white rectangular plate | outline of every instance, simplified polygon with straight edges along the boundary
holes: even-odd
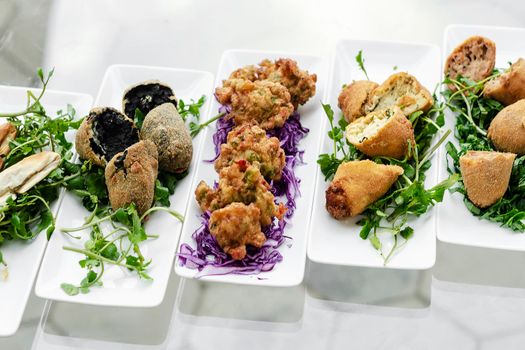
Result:
[[[15,241],[4,242],[0,249],[8,266],[8,278],[4,280],[2,271],[4,267],[0,265],[0,336],[6,336],[14,334],[18,328],[43,254],[47,243],[45,232],[43,232],[32,241],[25,242]],[[92,104],[93,98],[88,95],[47,90],[41,102],[49,116],[54,116],[59,109],[66,110],[67,104],[71,104],[77,109],[77,116],[81,116],[88,111]],[[0,112],[16,112],[26,108],[27,97],[26,93],[29,88],[0,86]],[[63,196],[60,196],[52,205],[51,209],[55,215]],[[31,89],[36,95],[39,90]]]
[[[463,195],[457,193],[451,194],[447,192],[445,196],[443,205],[439,207],[437,236],[439,240],[449,243],[481,247],[525,251],[525,235],[500,226],[487,220],[481,220],[473,215],[465,206],[463,200]],[[492,39],[496,44],[496,67],[508,67],[508,62],[514,62],[521,57],[525,57],[525,42],[523,38],[525,34],[525,28],[513,28],[482,26],[458,25],[451,25],[444,31],[443,62],[457,45],[472,35],[480,35]],[[446,151],[442,148],[440,156],[440,179],[448,176],[446,165]],[[454,129],[455,125],[455,115],[447,110],[446,119],[447,128]],[[456,138],[451,138],[454,144],[458,146]]]
[[[339,221],[331,217],[325,208],[325,192],[328,185],[319,169],[309,235],[308,256],[312,261],[329,264],[395,268],[402,269],[428,269],[435,263],[435,221],[433,209],[422,217],[409,219],[409,224],[415,231],[414,235],[401,250],[390,259],[389,263],[385,266],[381,257],[368,240],[361,239],[359,235],[361,227],[356,224],[359,218]],[[326,99],[334,111],[336,120],[342,117],[342,113],[338,107],[337,100],[343,85],[353,81],[366,79],[355,61],[355,57],[362,49],[364,60],[364,64],[370,79],[380,84],[395,72],[407,72],[415,76],[429,91],[433,91],[440,79],[440,50],[437,46],[388,42],[350,40],[343,40],[337,44],[331,72],[331,78]],[[323,136],[319,153],[333,153],[333,142],[327,135],[329,124],[324,116]],[[426,187],[431,186],[437,181],[437,167],[433,166],[427,173]],[[383,242],[383,248],[386,252],[394,240],[389,240],[388,234],[383,234],[379,237]]]
[[[73,239],[60,232],[60,228],[80,226],[89,213],[74,194],[66,193],[58,215],[57,229],[49,243],[36,284],[36,294],[42,298],[87,304],[135,307],[152,307],[158,305],[163,300],[174,257],[176,247],[182,225],[174,218],[167,213],[159,212],[152,215],[146,226],[146,231],[150,234],[158,234],[159,238],[141,243],[141,250],[146,258],[151,258],[152,262],[148,271],[153,281],[140,280],[135,274],[116,266],[107,266],[103,279],[103,288],[91,288],[90,293],[69,296],[60,287],[61,283],[70,283],[78,285],[86,273],[77,262],[84,257],[79,254],[63,250],[63,246],[83,247],[88,231],[81,231],[82,241]],[[109,106],[121,109],[122,96],[127,87],[145,80],[157,79],[171,86],[178,98],[188,102],[192,99],[196,100],[206,94],[207,101],[200,111],[204,118],[208,113],[213,82],[213,74],[205,72],[177,69],[119,65],[108,67],[95,104],[95,106]],[[187,200],[191,189],[191,178],[196,166],[195,158],[199,151],[200,138],[193,139],[194,155],[189,174],[177,184],[176,192],[170,198],[171,208],[181,213],[186,211]]]
[[[277,264],[272,271],[254,275],[241,275],[205,276],[200,280],[209,281],[270,286],[291,286],[299,284],[303,280],[306,257],[307,228],[313,194],[312,189],[315,183],[315,173],[318,145],[320,138],[320,128],[323,118],[321,100],[325,90],[325,84],[327,72],[327,63],[325,59],[319,57],[281,52],[269,52],[238,50],[230,50],[223,53],[216,80],[215,86],[220,86],[224,80],[236,69],[251,64],[257,64],[264,59],[290,58],[296,60],[300,68],[308,71],[317,74],[316,94],[303,106],[298,109],[301,116],[301,123],[311,131],[301,142],[299,148],[305,150],[304,157],[305,165],[298,165],[295,172],[301,180],[301,196],[297,201],[297,208],[291,222],[284,231],[286,236],[292,237],[291,248],[285,243],[279,249],[283,257],[283,261]],[[211,184],[218,179],[213,164],[203,162],[214,157],[214,151],[212,137],[215,131],[215,123],[206,129],[204,136],[203,149],[199,158],[199,166],[195,176],[192,188],[201,180]],[[185,243],[195,247],[195,243],[192,237],[193,232],[200,226],[200,216],[201,212],[193,196],[190,201],[179,245]],[[175,271],[179,276],[193,278],[198,271],[181,266],[178,259],[175,264]],[[216,114],[220,105],[214,99],[210,113],[210,118]]]

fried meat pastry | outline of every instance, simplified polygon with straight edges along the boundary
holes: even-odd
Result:
[[[155,184],[158,173],[158,156],[157,149],[154,143],[148,140],[144,140],[132,145],[122,152],[116,154],[107,165],[105,171],[105,178],[111,205],[114,210],[125,206],[134,203],[140,216],[152,206],[154,200]]]
[[[112,159],[114,155],[125,150],[128,147],[139,141],[139,133],[133,121],[117,110],[110,107],[104,107],[100,108],[93,108],[88,115],[83,121],[76,134],[75,143],[76,150],[81,159],[91,160],[93,164],[103,167]]]
[[[468,197],[477,207],[484,208],[489,207],[503,197],[508,187],[514,160],[516,155],[512,153],[504,153],[492,151],[467,151],[466,154],[460,157],[460,167],[461,173]]]
[[[473,36],[468,38],[454,49],[447,59],[444,69],[444,73],[450,78],[455,79],[460,75],[463,77],[476,82],[484,79],[491,75],[495,65],[496,53],[496,46],[494,42],[487,38],[479,36]],[[455,85],[449,84],[449,89],[456,90]]]
[[[283,169],[285,165],[285,155],[284,151],[280,146],[280,142],[278,138],[274,137],[267,137],[266,132],[256,125],[245,124],[237,127],[228,133],[227,143],[221,145],[221,151],[219,156],[215,162],[215,168],[218,173],[223,168],[227,167],[240,160],[245,160],[258,168],[263,176],[269,180],[280,180]]]
[[[349,217],[353,217],[360,214],[370,205],[385,195],[385,194],[395,182],[399,176],[403,174],[403,168],[393,165],[382,165],[369,160],[362,160],[358,161],[351,161],[341,164],[338,168],[333,180],[326,191],[326,210],[336,219],[343,219]]]
[[[195,191],[196,199],[202,211],[209,211],[213,212],[235,202],[243,203],[247,205],[253,203],[260,211],[260,222],[262,226],[270,225],[274,216],[281,220],[286,210],[283,204],[277,205],[274,202],[274,195],[269,191],[270,186],[263,177],[257,167],[250,165],[245,160],[241,160],[234,163],[230,166],[222,169],[219,174],[219,182],[217,188],[210,188],[203,180],[199,183]]]
[[[294,109],[290,101],[290,94],[286,88],[281,84],[265,80],[252,82],[252,81],[240,79],[225,80],[222,87],[216,89],[216,96],[219,102],[224,105],[231,105],[232,110],[228,117],[232,118],[237,126],[246,123],[257,122],[263,130],[267,130],[275,128],[282,127],[289,116],[293,113]]]
[[[525,99],[523,99],[502,109],[491,122],[491,123],[488,129],[488,137],[498,151],[515,153],[519,155],[525,155]]]
[[[483,92],[484,96],[494,99],[505,105],[510,105],[522,99],[525,99],[525,60],[522,57],[512,64],[509,71],[491,80],[486,83]]]
[[[265,243],[266,239],[265,234],[261,231],[260,216],[260,209],[252,203],[248,205],[241,203],[235,202],[212,212],[209,223],[210,232],[216,239],[220,247],[235,260],[242,260],[246,255],[246,245],[250,245],[259,248]]]
[[[371,157],[378,156],[390,157],[400,159],[407,155],[409,148],[409,142],[415,146],[414,132],[411,123],[404,115],[399,107],[395,106],[392,108],[388,108],[370,113],[365,117],[359,118],[347,126],[346,131],[346,136],[349,142],[365,154]]]
[[[373,90],[379,86],[377,83],[366,80],[362,80],[358,81],[354,81],[343,88],[338,98],[338,106],[342,111],[345,118],[349,123],[360,117],[365,115],[364,107],[372,90]]]
[[[398,106],[406,117],[417,111],[427,112],[433,105],[433,100],[432,96],[428,90],[420,84],[418,80],[413,76],[405,72],[401,72],[392,75],[384,82],[379,86],[371,91],[364,109],[365,113],[369,113],[378,110],[395,106]]]

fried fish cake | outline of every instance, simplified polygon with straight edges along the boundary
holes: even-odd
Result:
[[[359,118],[347,126],[346,131],[346,136],[349,142],[362,152],[370,157],[381,156],[400,159],[407,155],[409,148],[409,142],[415,146],[414,132],[410,122],[401,111],[399,107],[395,106],[392,108],[388,108],[370,113],[365,117]]]
[[[525,155],[525,99],[523,99],[502,109],[491,122],[487,135],[490,140],[498,151],[515,153],[519,155]]]
[[[264,178],[257,167],[250,165],[245,160],[241,160],[234,163],[230,166],[222,169],[219,174],[219,182],[217,187],[212,189],[203,180],[199,183],[195,191],[196,199],[202,211],[213,211],[223,208],[231,203],[238,202],[248,205],[252,203],[260,210],[260,221],[262,226],[270,225],[274,217],[282,219],[286,209],[283,204],[277,205],[274,202],[274,196],[270,191],[270,186]]]
[[[341,164],[338,168],[333,180],[326,191],[326,210],[336,219],[342,219],[356,216],[362,213],[368,206],[384,196],[400,175],[403,174],[403,168],[393,165],[382,165],[369,160],[361,160],[359,161],[351,161]]]
[[[354,81],[343,88],[338,98],[338,106],[342,111],[345,118],[349,123],[360,117],[365,115],[364,107],[371,92],[379,86],[377,83],[366,80],[361,80],[359,81]]]
[[[215,168],[218,173],[223,168],[229,166],[235,162],[243,159],[247,161],[258,168],[263,176],[269,180],[280,180],[283,169],[285,165],[285,155],[284,151],[280,146],[280,142],[278,138],[274,137],[267,137],[266,132],[256,125],[245,124],[236,127],[228,134],[227,143],[221,145],[221,151],[219,156],[215,162]]]
[[[282,127],[294,110],[288,90],[281,84],[266,80],[257,81],[253,82],[248,80],[240,79],[230,79],[224,81],[222,87],[217,88],[215,94],[219,102],[224,105],[231,105],[232,110],[228,117],[232,118],[237,126],[246,123],[257,122],[262,129],[267,130],[275,128]]]
[[[246,255],[246,245],[250,245],[259,248],[265,243],[266,239],[265,234],[261,231],[260,216],[260,209],[253,204],[247,205],[243,203],[234,202],[223,208],[213,211],[210,217],[209,226],[211,234],[215,237],[220,247],[235,260],[242,260]]]
[[[510,105],[522,99],[525,99],[525,60],[522,57],[512,64],[509,71],[504,73],[498,77],[489,81],[485,84],[483,92],[484,96],[494,99],[505,105]]]
[[[516,155],[512,153],[504,153],[492,151],[467,151],[466,154],[460,157],[460,167],[461,173],[468,197],[475,205],[481,208],[485,208],[491,206],[503,197],[508,187],[512,170],[514,160]]]

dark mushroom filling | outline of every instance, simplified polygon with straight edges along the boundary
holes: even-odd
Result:
[[[124,117],[117,111],[109,109],[105,109],[101,113],[89,115],[93,120],[93,137],[90,141],[90,145],[95,153],[103,157],[108,163],[114,155],[125,150],[125,149],[139,141],[138,129],[136,129],[131,121]]]
[[[136,86],[127,92],[124,97],[125,105],[124,111],[127,116],[134,119],[136,109],[138,108],[144,116],[154,108],[162,104],[169,102],[173,104],[176,108],[177,103],[172,89],[167,86],[157,83],[149,83]]]

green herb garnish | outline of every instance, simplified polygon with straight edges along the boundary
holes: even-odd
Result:
[[[360,70],[364,73],[368,81],[369,79],[367,72],[364,65],[365,60],[362,54],[362,50],[359,50],[358,54],[356,55],[355,59],[358,65]]]

